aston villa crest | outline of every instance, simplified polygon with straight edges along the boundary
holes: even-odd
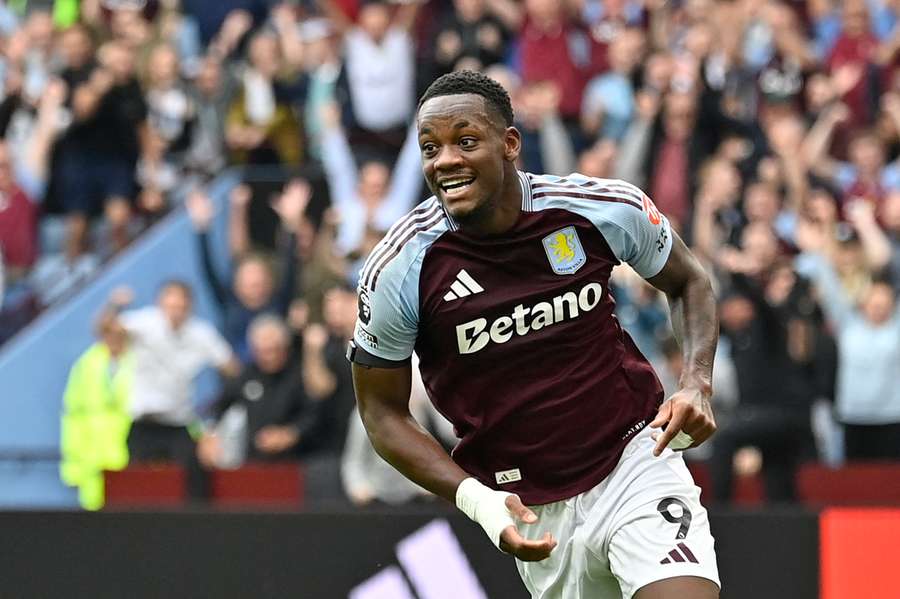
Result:
[[[552,269],[556,274],[565,275],[575,274],[586,262],[586,256],[574,226],[568,226],[553,233],[543,238],[542,242]]]

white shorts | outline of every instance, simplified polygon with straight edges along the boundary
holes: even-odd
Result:
[[[658,458],[651,455],[655,445],[648,426],[629,442],[617,466],[605,480],[592,489],[568,499],[532,508],[539,518],[535,524],[519,523],[519,529],[525,538],[538,539],[549,530],[558,542],[550,557],[540,562],[516,562],[520,574],[533,599],[629,599],[641,588],[653,582],[677,576],[694,576],[708,579],[720,585],[712,536],[706,511],[699,501],[700,489],[696,487],[680,453],[667,449]]]

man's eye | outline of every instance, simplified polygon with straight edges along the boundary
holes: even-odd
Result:
[[[421,149],[423,154],[429,155],[433,154],[436,150],[436,145],[432,143],[427,143],[423,145],[422,144]]]
[[[475,145],[476,141],[474,138],[466,137],[461,139],[459,143],[461,147],[466,148],[471,147]]]

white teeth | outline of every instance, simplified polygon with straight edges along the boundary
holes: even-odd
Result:
[[[471,183],[475,179],[471,178],[460,178],[458,179],[446,180],[440,183],[440,187],[446,191],[450,188],[457,186],[465,186]]]

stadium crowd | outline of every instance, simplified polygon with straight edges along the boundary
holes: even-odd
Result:
[[[355,280],[362,260],[389,226],[424,196],[417,143],[409,127],[417,96],[436,76],[455,69],[481,69],[508,89],[525,142],[521,168],[525,171],[625,179],[643,188],[713,274],[720,299],[721,332],[715,383],[719,430],[712,443],[691,453],[710,464],[716,501],[730,501],[733,475],[761,469],[770,501],[791,501],[795,466],[801,461],[900,459],[900,389],[894,381],[900,358],[900,110],[900,2],[893,0],[305,0],[301,2],[256,0],[25,0],[0,5],[0,250],[2,254],[2,340],[43,308],[70,294],[163,214],[184,205],[194,226],[208,285],[222,312],[221,330],[190,316],[193,291],[176,281],[162,288],[157,306],[125,311],[127,291],[116,292],[98,325],[98,341],[73,368],[63,416],[64,480],[82,486],[85,505],[97,505],[96,473],[125,465],[125,436],[133,457],[179,459],[199,474],[191,492],[203,497],[203,469],[250,460],[343,458],[345,489],[355,504],[413,498],[376,466],[352,414],[353,398],[343,347],[356,319]],[[681,359],[659,294],[624,267],[615,274],[619,319],[673,390]],[[227,166],[280,165],[285,185],[274,192],[249,180],[229,195],[230,274],[218,272],[206,234],[215,210],[203,187]],[[191,380],[202,365],[217,365],[226,376],[222,397],[204,414],[190,409]],[[86,447],[84,439],[102,429],[110,435],[109,447]]]

